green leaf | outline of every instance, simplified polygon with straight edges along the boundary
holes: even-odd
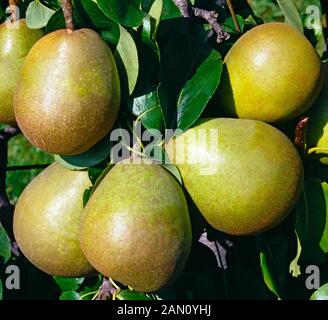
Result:
[[[301,32],[303,32],[303,27],[302,20],[298,11],[293,1],[289,0],[277,0],[277,2],[283,13],[284,14],[286,23],[290,24]]]
[[[57,155],[54,155],[54,157],[55,161],[64,167],[70,170],[75,171],[85,170],[88,167],[82,167],[74,165],[71,164],[64,160],[61,156]]]
[[[61,294],[59,300],[79,300],[80,298],[80,294],[74,291],[67,291],[69,292],[65,292]]]
[[[163,8],[163,0],[155,0],[155,1],[152,6],[149,12],[149,15],[155,20],[156,24],[156,27],[159,24]]]
[[[141,25],[143,19],[147,14],[139,9],[140,4],[140,0],[97,0],[97,4],[104,13],[107,16],[119,24],[128,27],[136,27]]]
[[[46,33],[50,33],[59,29],[61,29],[65,28],[65,20],[62,9],[58,9],[51,17],[48,22],[46,26],[45,31]]]
[[[223,26],[224,30],[229,33],[234,33],[238,34],[239,33],[236,29],[236,28],[233,21],[232,17],[229,17],[224,21]],[[240,32],[242,33],[244,32],[245,22],[244,18],[242,16],[238,15],[236,15],[237,20],[241,31]]]
[[[220,81],[223,67],[221,56],[217,51],[212,50],[208,57],[201,64],[194,75],[186,84],[181,91],[178,101],[178,118],[177,122],[180,129],[185,130],[194,124],[204,110],[211,97],[212,97],[216,90]]]
[[[7,263],[9,260],[11,256],[11,247],[10,240],[6,232],[1,223],[0,224],[0,258],[1,256],[4,260],[4,263]]]
[[[276,282],[275,281],[274,277],[271,272],[265,255],[262,251],[260,254],[261,268],[264,281],[268,288],[279,298],[279,296]]]
[[[189,34],[179,34],[169,40],[165,47],[161,52],[160,86],[158,90],[160,102],[163,112],[164,119],[167,128],[173,129],[177,128],[178,114],[179,111],[179,118],[180,126],[185,128],[195,121],[205,107],[206,103],[214,92],[218,84],[220,77],[221,62],[219,54],[212,50],[206,42],[207,36],[205,33],[203,39]],[[205,65],[201,66],[204,61]],[[213,64],[210,69],[210,64]]]
[[[314,292],[310,298],[310,300],[328,300],[328,283],[326,283],[326,284],[322,286],[317,290]]]
[[[302,195],[296,206],[297,218],[295,228],[302,247],[301,257],[301,261],[316,263],[324,263],[326,260],[325,255],[328,251],[327,236],[328,238],[328,211],[327,207],[328,203],[328,185],[325,183],[321,183],[320,179],[307,179],[304,184]]]
[[[83,282],[84,280],[84,278],[68,278],[55,276],[53,277],[55,281],[60,288],[62,292],[75,291],[78,289]]]
[[[181,13],[177,6],[174,4],[172,0],[166,0],[163,2],[163,6],[161,18],[162,21],[181,17]]]
[[[3,285],[1,279],[0,280],[0,300],[3,300]]]
[[[154,300],[150,295],[129,290],[122,290],[117,296],[118,300]]]
[[[182,178],[180,172],[176,166],[172,164],[162,164],[162,168],[163,167],[172,174],[181,185],[183,184],[182,182]]]
[[[146,129],[156,129],[162,132],[165,127],[163,115],[159,101],[157,90],[143,96],[138,97],[134,99],[132,109],[133,114],[137,116]]]
[[[138,53],[136,45],[132,37],[128,31],[124,27],[119,26],[120,34],[120,38],[114,54],[120,72],[120,76],[122,83],[127,82],[128,92],[131,95],[136,85],[138,77],[139,70],[139,66]]]
[[[75,8],[81,16],[83,14],[84,19],[88,20],[89,24],[92,29],[95,29],[101,33],[101,35],[105,41],[114,46],[116,46],[119,40],[120,34],[119,27],[117,23],[112,20],[103,13],[98,6],[96,2],[88,0],[78,0],[74,2],[75,4]]]
[[[289,268],[289,271],[293,277],[298,277],[300,274],[301,276],[301,268],[299,264],[299,260],[301,255],[302,249],[302,247],[298,236],[296,232],[297,242],[297,251],[296,256],[292,261]]]
[[[26,12],[26,18],[28,27],[32,29],[40,29],[44,27],[48,24],[48,22],[52,16],[55,12],[55,10],[50,9],[42,4],[40,1],[34,1],[29,4],[29,5]]]
[[[79,155],[71,156],[61,156],[59,157],[65,161],[65,162],[74,167],[79,167],[79,169],[82,169],[88,167],[94,166],[100,163],[106,159],[109,156],[111,144],[109,135],[104,138],[89,150]]]

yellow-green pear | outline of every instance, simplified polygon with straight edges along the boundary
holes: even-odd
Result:
[[[37,176],[25,189],[19,199],[15,209],[14,218],[14,232],[15,238],[19,247],[27,258],[37,267],[46,273],[57,276],[72,277],[79,277],[87,275],[93,272],[94,270],[85,257],[80,247],[79,238],[79,228],[81,215],[83,211],[83,195],[85,190],[91,186],[87,171],[71,171],[58,164],[53,164]]]
[[[228,116],[264,121],[269,123],[286,121],[297,117],[309,109],[317,97],[322,87],[321,59],[311,44],[301,32],[287,24],[275,22],[257,26],[244,34],[232,47],[224,59],[225,67],[218,93],[219,99],[218,107],[223,108]]]
[[[127,164],[121,163],[114,166],[97,188],[88,202],[82,219],[80,235],[82,249],[90,263],[101,273],[140,292],[153,292],[171,283],[180,273],[184,267],[190,251],[192,234],[190,220],[186,201],[183,191],[173,176],[161,166],[156,164]]]
[[[213,227],[228,234],[246,236],[258,234],[274,227],[282,221],[290,212],[299,197],[303,181],[303,166],[297,151],[291,142],[282,132],[266,123],[252,120],[240,119],[217,118],[201,120],[192,128],[175,138],[171,139],[165,147],[171,161],[178,166],[186,189],[202,214]]]
[[[13,99],[16,86],[19,75],[26,56],[36,41],[40,39],[43,35],[42,30],[32,29],[28,29],[25,18],[12,23],[9,21],[5,22],[0,25],[0,123],[4,124],[15,125],[16,123],[13,104]]]
[[[31,143],[49,153],[64,155],[74,155],[84,153],[107,135],[114,125],[118,113],[120,102],[120,83],[116,63],[109,47],[94,30],[86,29],[81,29],[71,32],[64,30],[58,30],[47,35],[36,43],[26,58],[18,84],[14,100],[14,106],[17,122],[23,133]]]

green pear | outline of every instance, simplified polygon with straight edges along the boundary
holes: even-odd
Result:
[[[93,272],[94,270],[85,257],[80,247],[79,238],[79,230],[80,218],[83,211],[83,195],[85,190],[91,186],[87,171],[71,171],[57,164],[53,164],[36,177],[25,189],[19,199],[14,212],[14,234],[18,245],[24,254],[36,267],[49,274],[57,276],[72,277],[79,277],[87,275]]]
[[[281,222],[290,212],[299,197],[303,180],[303,166],[297,151],[291,142],[282,132],[267,124],[259,121],[239,119],[218,118],[199,121],[196,125],[179,136],[170,140],[166,146],[166,150],[171,161],[178,166],[186,189],[202,214],[213,227],[228,234],[246,236],[258,234],[272,228]]]
[[[182,270],[189,255],[191,244],[191,225],[187,205],[183,191],[173,176],[158,164],[125,164],[121,163],[116,165],[105,177],[89,200],[83,215],[80,232],[81,248],[90,262],[99,272],[140,292],[153,292],[172,282]]]
[[[88,29],[81,29],[70,33],[65,30],[58,30],[47,35],[37,42],[28,55],[24,64],[14,99],[14,106],[17,122],[23,133],[31,143],[47,152],[62,155],[73,155],[85,152],[107,135],[112,128],[117,117],[120,103],[120,82],[115,61],[110,49],[95,31]]]
[[[42,30],[28,29],[25,18],[12,23],[6,22],[0,25],[0,123],[12,125],[16,125],[16,121],[14,112],[13,101],[14,93],[19,75],[26,56],[36,41],[40,39],[43,35]]]
[[[310,111],[310,118],[308,130],[307,135],[307,141],[309,152],[317,155],[321,163],[328,165],[328,73],[326,68],[326,73],[324,85],[323,89],[319,97]]]
[[[258,26],[245,33],[232,47],[225,58],[225,67],[218,93],[219,99],[218,105],[224,109],[227,115],[241,118],[257,120],[268,122],[280,122],[289,120],[297,117],[309,109],[317,97],[322,87],[321,59],[311,44],[301,32],[287,24],[274,22]]]

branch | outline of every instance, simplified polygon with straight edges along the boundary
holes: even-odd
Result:
[[[66,28],[68,32],[68,33],[72,33],[74,30],[74,24],[73,17],[72,4],[71,0],[61,0],[61,4],[63,12],[65,18]]]
[[[203,19],[209,23],[210,24],[217,35],[217,43],[221,43],[221,42],[229,39],[230,37],[229,33],[225,32],[222,27],[218,22],[217,20],[218,18],[218,14],[214,11],[209,11],[197,8],[193,8],[192,10],[195,17],[198,17]]]
[[[211,25],[212,29],[216,32],[217,36],[217,42],[220,43],[230,38],[229,34],[223,30],[222,26],[218,23],[217,18],[218,20],[218,15],[215,11],[210,11],[198,8],[195,8],[191,6],[188,0],[172,0],[179,9],[183,17],[188,18],[190,18],[192,14],[195,17],[201,18]]]

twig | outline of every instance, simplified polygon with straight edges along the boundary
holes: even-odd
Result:
[[[68,33],[72,33],[74,30],[74,24],[73,17],[72,4],[71,0],[61,0],[61,4],[63,12],[65,18],[66,28],[68,32]]]
[[[172,0],[179,9],[183,17],[188,18],[190,17],[190,7],[189,0]]]
[[[226,2],[232,17],[234,25],[235,25],[236,30],[240,33],[241,31],[236,15],[232,2],[232,0],[227,0]]]
[[[198,17],[203,19],[206,21],[210,24],[217,35],[217,42],[220,43],[225,40],[228,40],[230,37],[229,33],[225,32],[222,27],[217,21],[218,17],[218,13],[214,11],[209,11],[197,8],[193,8],[192,10],[195,17]]]
[[[218,22],[218,15],[215,11],[210,11],[198,8],[195,8],[191,6],[188,0],[172,0],[179,9],[183,17],[188,18],[190,18],[192,14],[195,17],[204,19],[210,25],[217,35],[217,42],[220,43],[224,41],[224,40],[228,40],[230,37],[229,33],[225,32],[222,27]]]

